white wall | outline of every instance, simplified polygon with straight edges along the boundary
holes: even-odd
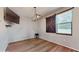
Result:
[[[6,47],[7,49],[8,41],[8,37],[6,31],[4,19],[4,8],[0,7],[0,51],[5,51]]]
[[[73,35],[71,36],[65,35],[61,35],[53,33],[46,33],[46,22],[45,18],[42,19],[38,21],[39,26],[38,29],[38,30],[40,37],[41,38],[49,41],[52,42],[65,46],[79,51],[79,8],[74,8],[73,11],[73,26],[72,24],[73,31]]]
[[[8,29],[9,41],[10,42],[14,42],[26,39],[33,38],[34,36],[35,31],[34,30],[34,24],[31,19],[26,18],[21,16],[20,19],[20,24],[12,24],[12,27],[6,28]]]
[[[4,26],[8,23],[4,22],[4,8],[0,8],[0,51],[5,51],[9,43],[18,41],[22,40],[31,39],[29,38],[34,38],[34,36],[36,29],[36,22],[34,22],[30,19],[22,16],[20,16],[20,24],[17,24],[13,23],[11,27],[6,27]]]

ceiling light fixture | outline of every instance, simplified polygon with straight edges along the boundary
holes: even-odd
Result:
[[[37,13],[37,8],[36,7],[32,7],[34,8],[34,17],[33,21],[36,21],[42,16]]]

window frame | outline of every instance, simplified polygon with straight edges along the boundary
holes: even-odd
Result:
[[[72,27],[73,19],[73,10],[72,13],[72,17],[71,28],[71,34],[63,33],[57,33],[56,31],[56,34],[67,35],[72,36],[72,29],[73,25]],[[74,9],[72,8],[74,7],[70,8],[61,12],[60,12],[55,15],[58,15],[71,10]],[[58,25],[56,23],[54,24]],[[54,21],[56,22],[56,20]],[[55,27],[56,27],[56,26],[55,25]],[[56,29],[57,31],[57,28]]]

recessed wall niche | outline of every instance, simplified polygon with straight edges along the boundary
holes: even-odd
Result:
[[[4,20],[8,22],[6,23],[11,23],[9,24],[14,23],[19,24],[20,20],[19,21],[20,17],[10,9],[7,7],[6,7],[4,11]]]

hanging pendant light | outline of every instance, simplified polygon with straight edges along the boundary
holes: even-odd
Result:
[[[34,7],[34,11],[35,17],[35,21],[37,21],[37,14],[36,7]]]
[[[34,17],[33,21],[37,21],[39,19],[41,15],[40,16],[37,12],[37,8],[36,7],[32,7],[34,8]]]

